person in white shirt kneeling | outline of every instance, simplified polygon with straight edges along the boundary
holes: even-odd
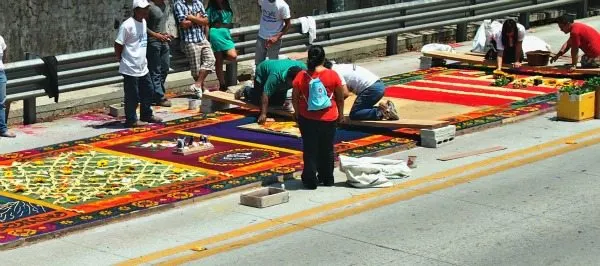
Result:
[[[372,121],[387,120],[400,120],[395,105],[390,100],[382,102],[377,106],[374,106],[383,98],[385,91],[385,86],[378,76],[364,68],[353,64],[337,64],[327,61],[324,66],[337,72],[341,79],[344,90],[344,94],[345,98],[349,97],[351,92],[357,96],[350,112],[349,118],[352,120],[368,120]]]
[[[121,23],[114,47],[115,53],[120,62],[119,72],[124,76],[124,91],[125,113],[126,119],[125,123],[126,127],[137,127],[147,125],[147,123],[158,123],[163,120],[154,116],[151,107],[154,98],[153,87],[150,79],[146,55],[147,47],[147,32],[146,19],[149,13],[149,2],[146,0],[133,0],[134,16]],[[136,111],[139,102],[140,106],[140,120],[138,120]]]

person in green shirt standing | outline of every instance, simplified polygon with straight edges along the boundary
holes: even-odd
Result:
[[[206,11],[207,11],[210,29],[209,34],[209,40],[216,59],[215,66],[216,74],[220,84],[220,91],[226,91],[227,87],[224,76],[223,69],[224,60],[233,61],[237,59],[237,52],[235,49],[235,45],[230,32],[230,28],[232,28],[233,14],[229,1],[230,0],[209,0]]]
[[[242,89],[236,93],[235,98],[260,107],[260,114],[258,120],[258,124],[265,124],[267,116],[267,110],[269,106],[276,107],[274,106],[283,107],[288,97],[288,92],[292,87],[292,83],[298,73],[307,69],[306,65],[299,61],[287,59],[281,60],[268,60],[264,61],[257,66],[254,82],[254,86],[249,86]]]

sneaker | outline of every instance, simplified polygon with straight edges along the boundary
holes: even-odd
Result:
[[[234,93],[234,98],[237,100],[242,100],[244,97],[244,92],[245,88],[241,88]]]
[[[381,102],[380,104],[379,102],[378,108],[382,115],[382,120],[389,120],[390,118],[389,112],[388,109],[387,102]]]
[[[0,137],[11,138],[15,138],[16,136],[16,134],[12,132],[8,131],[2,133],[1,132]]]
[[[167,107],[171,107],[172,105],[173,104],[169,101],[170,100],[165,99],[161,100],[155,104],[156,106]]]
[[[393,102],[389,100],[387,102],[387,108],[389,120],[398,120],[400,119],[396,108]]]
[[[198,88],[195,84],[191,84],[189,88],[190,91],[196,95],[194,96],[198,99],[201,99],[202,97],[203,92],[202,88]]]
[[[283,110],[289,112],[294,112],[294,108],[292,103],[291,100],[286,100],[283,105]]]
[[[146,119],[140,119],[141,121],[149,123],[161,123],[163,120],[161,118],[154,116],[151,117]]]
[[[125,127],[130,128],[134,128],[146,126],[149,124],[147,122],[139,121],[140,120],[133,122],[125,122]]]

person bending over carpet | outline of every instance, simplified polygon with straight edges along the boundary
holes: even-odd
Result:
[[[302,139],[304,167],[301,178],[305,188],[310,189],[316,189],[319,183],[329,187],[334,185],[334,142],[336,131],[336,122],[343,122],[344,116],[344,93],[341,80],[337,73],[325,67],[325,52],[321,46],[316,45],[309,48],[307,65],[309,70],[298,73],[293,81],[292,103],[295,111],[294,117],[298,123]]]
[[[581,59],[581,66],[584,68],[596,68],[600,67],[600,33],[592,27],[583,23],[573,22],[571,18],[566,15],[563,16],[558,18],[557,21],[560,30],[566,34],[570,34],[570,37],[567,42],[563,45],[561,49],[556,55],[552,57],[551,62],[555,62],[559,57],[571,50],[571,55],[572,65],[570,69],[571,71],[576,69],[579,60],[578,55],[580,48],[584,53]]]
[[[292,86],[292,82],[299,72],[307,69],[305,64],[296,60],[286,59],[281,60],[268,60],[264,61],[257,66],[254,82],[254,86],[244,88],[235,93],[235,98],[260,107],[260,114],[258,118],[258,124],[265,124],[267,116],[267,110],[269,106],[283,107],[286,102],[288,91]]]
[[[324,66],[337,72],[342,82],[345,98],[349,97],[351,92],[357,95],[356,99],[353,105],[349,116],[351,120],[398,120],[399,118],[395,105],[390,101],[383,102],[376,107],[373,107],[384,97],[385,85],[376,75],[364,68],[353,64],[334,64],[326,59]]]
[[[511,64],[516,68],[521,67],[521,63],[524,59],[523,52],[523,41],[525,37],[526,31],[524,26],[511,19],[506,19],[500,28],[492,28],[491,43],[497,53],[496,59],[497,61],[497,69],[501,70],[503,64]],[[493,57],[489,59],[493,59]]]

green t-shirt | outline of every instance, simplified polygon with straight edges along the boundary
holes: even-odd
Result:
[[[268,60],[264,61],[257,66],[255,76],[256,81],[263,85],[264,93],[269,97],[273,95],[276,91],[284,89],[287,90],[286,77],[288,69],[295,66],[302,68],[304,70],[308,69],[305,64],[299,61],[288,59],[284,59],[282,60]]]
[[[225,10],[219,10],[211,8],[208,8],[206,11],[208,16],[209,24],[219,23],[224,24],[231,24],[233,20],[233,14],[231,11]]]

